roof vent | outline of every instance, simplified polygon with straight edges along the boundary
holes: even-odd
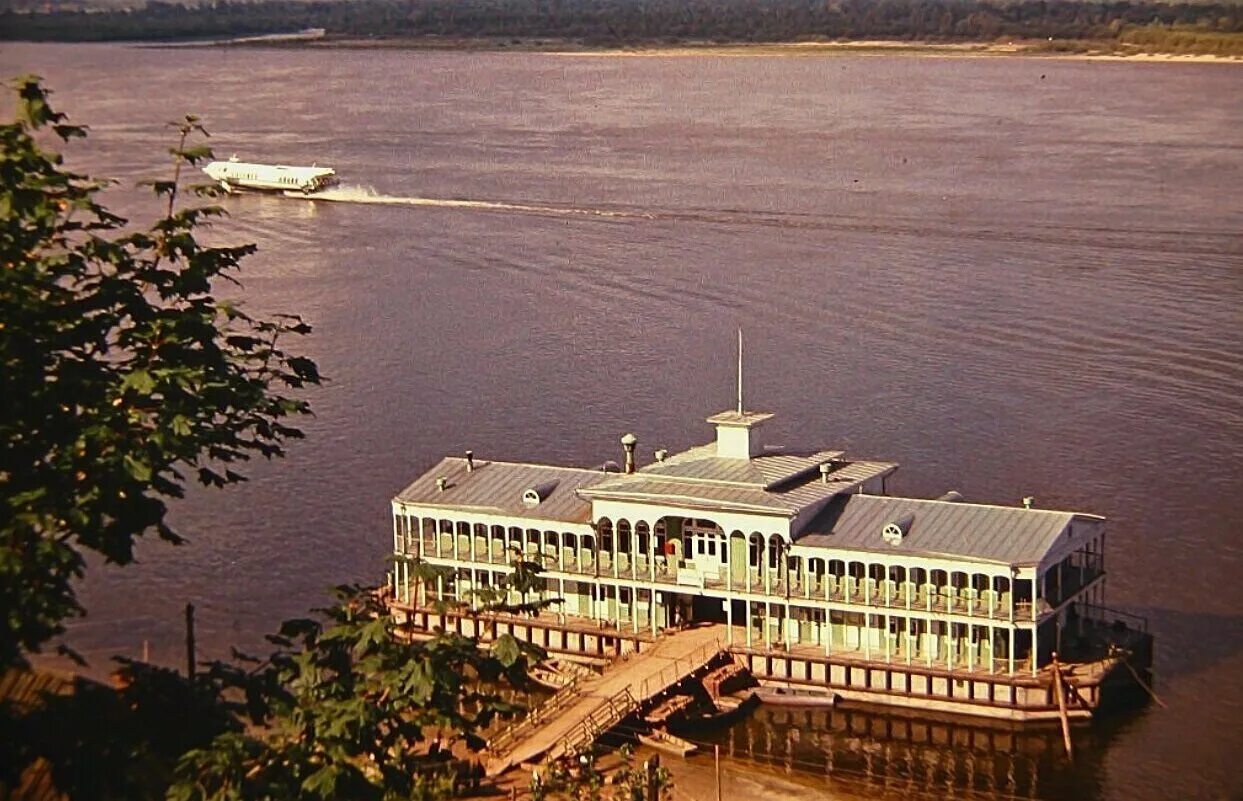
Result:
[[[445,491],[448,485],[448,481],[447,477],[442,476],[436,478],[436,486],[438,491],[443,492]]]
[[[663,448],[655,451],[655,458],[657,462],[663,462],[667,459],[668,455],[668,450]]]
[[[1025,496],[1022,500],[1022,504],[1025,509],[1032,509],[1035,501],[1035,498],[1032,496]]]
[[[532,507],[537,506],[551,494],[557,486],[558,482],[552,481],[536,485],[525,490],[522,496],[522,501],[525,506]]]
[[[637,441],[637,437],[631,433],[626,433],[621,439],[625,454],[625,463],[624,472],[632,475],[635,471],[635,462],[634,458]]]
[[[834,471],[834,466],[832,462],[820,463],[819,469],[823,483],[829,483],[829,475]]]
[[[937,501],[950,502],[960,502],[964,500],[962,494],[955,490],[951,490],[936,499]]]
[[[465,453],[466,468],[467,472],[472,472],[474,469],[474,455],[473,450],[466,450]]]
[[[608,473],[613,472],[620,472],[620,467],[616,461],[608,460],[603,463],[596,468],[602,472]]]
[[[895,546],[900,544],[909,531],[914,519],[914,514],[906,514],[894,521],[884,525],[881,532],[882,539],[887,543]]]

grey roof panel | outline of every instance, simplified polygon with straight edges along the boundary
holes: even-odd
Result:
[[[395,497],[397,501],[464,511],[502,514],[513,517],[578,523],[590,521],[590,502],[578,495],[577,490],[608,478],[610,474],[588,469],[475,460],[475,470],[467,471],[465,458],[447,457],[419,477]],[[536,506],[523,503],[523,494],[529,489],[537,489],[536,495],[543,497]],[[441,476],[447,480],[445,491],[438,490],[436,482]]]
[[[585,488],[582,494],[588,497],[611,498],[638,501],[714,505],[723,508],[744,508],[792,516],[808,506],[820,503],[836,495],[853,491],[864,481],[894,471],[896,464],[881,462],[852,462],[833,472],[828,482],[822,481],[817,471],[815,477],[807,476],[802,481],[778,485],[774,490],[761,484],[740,484],[721,482],[705,482],[651,474],[644,471],[631,475],[610,475],[600,482]]]
[[[968,558],[1013,565],[1038,564],[1074,519],[1083,516],[1070,512],[1007,507],[956,502],[861,495],[851,495],[834,499],[808,524],[795,543],[804,546]],[[881,539],[882,527],[907,515],[914,517],[900,544],[892,545]]]
[[[693,481],[716,482],[770,487],[816,469],[822,463],[842,456],[842,451],[830,450],[799,454],[774,451],[760,454],[750,459],[717,457],[715,443],[709,443],[674,455],[662,462],[654,462],[639,469],[638,474]]]

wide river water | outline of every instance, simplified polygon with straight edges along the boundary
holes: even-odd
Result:
[[[883,716],[764,714],[724,734],[734,771],[775,771],[815,796],[836,797],[846,782],[865,795],[986,795],[1080,799],[1243,798],[1243,71],[1239,66],[855,55],[807,57],[612,57],[373,50],[184,49],[6,44],[0,52],[2,73],[39,72],[56,92],[56,106],[93,133],[67,151],[71,166],[119,180],[108,202],[142,220],[158,211],[135,182],[166,175],[167,121],[191,111],[204,117],[218,155],[335,166],[355,203],[248,196],[224,201],[232,215],[211,236],[260,246],[244,266],[242,295],[254,312],[301,312],[316,328],[302,346],[332,381],[310,395],[317,414],[283,462],[251,465],[249,484],[223,492],[196,492],[174,510],[186,547],[149,544],[136,567],[93,570],[81,593],[91,613],[69,636],[101,670],[111,653],[138,654],[146,639],[156,660],[180,664],[181,606],[196,603],[204,655],[223,656],[230,642],[255,648],[261,632],[321,601],[334,582],[382,580],[389,545],[388,499],[441,456],[471,448],[482,457],[589,465],[620,458],[619,435],[633,430],[645,455],[710,439],[704,416],[732,405],[734,330],[746,330],[748,406],[778,413],[766,430],[770,444],[833,446],[902,463],[893,491],[928,496],[956,488],[972,500],[1086,510],[1109,516],[1109,603],[1148,618],[1156,635],[1156,689],[1164,702],[1078,733],[1079,759],[1068,765],[1056,735],[1005,740],[964,727],[929,736]]]

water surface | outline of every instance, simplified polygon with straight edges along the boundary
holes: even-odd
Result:
[[[162,174],[168,121],[190,111],[204,116],[219,155],[333,166],[367,203],[328,203],[250,196],[226,201],[233,218],[212,236],[260,245],[243,272],[244,298],[256,312],[299,311],[317,327],[305,347],[332,381],[311,395],[317,414],[283,463],[252,465],[249,484],[224,493],[196,492],[174,512],[189,545],[144,547],[138,567],[95,571],[82,590],[91,613],[70,638],[98,663],[150,641],[154,658],[180,663],[180,607],[195,602],[206,655],[220,655],[321,600],[335,582],[380,579],[389,542],[388,499],[445,453],[587,465],[620,458],[619,435],[636,432],[642,454],[708,440],[704,416],[731,405],[733,330],[747,331],[748,405],[778,413],[766,430],[770,444],[846,447],[852,455],[901,461],[894,492],[931,496],[956,488],[973,500],[1010,503],[1034,494],[1038,505],[1107,514],[1110,603],[1148,617],[1157,635],[1157,689],[1166,703],[1080,734],[1084,754],[1073,768],[1041,737],[1002,747],[1023,756],[990,787],[965,781],[966,760],[984,760],[977,746],[939,745],[933,787],[1044,798],[1130,799],[1239,797],[1243,746],[1243,467],[1243,71],[1233,66],[885,56],[607,58],[512,54],[5,45],[0,64],[6,74],[36,70],[56,89],[57,106],[93,128],[90,142],[69,151],[72,166],[119,179],[111,202],[140,218],[157,210],[133,184]],[[878,717],[865,737],[841,737],[842,720],[800,725],[802,767],[786,766],[818,794],[835,792],[806,746],[838,730],[839,765],[867,772],[868,749],[907,753]],[[781,746],[790,724],[761,718],[757,724]]]

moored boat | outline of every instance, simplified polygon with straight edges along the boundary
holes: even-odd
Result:
[[[647,734],[638,734],[637,739],[643,744],[660,751],[684,757],[694,753],[698,750],[698,746],[688,741],[662,730],[654,730]]]
[[[836,703],[836,695],[832,693],[806,692],[799,692],[782,688],[760,686],[752,691],[753,696],[760,703],[766,705],[812,707],[833,707]]]

